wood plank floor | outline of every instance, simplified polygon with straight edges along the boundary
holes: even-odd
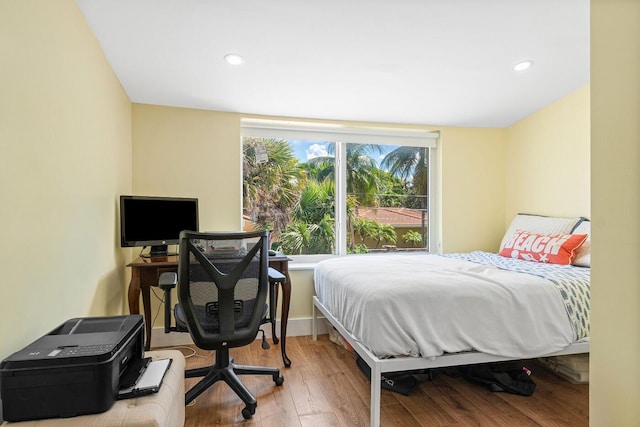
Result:
[[[315,342],[309,337],[291,337],[287,339],[287,352],[293,363],[290,368],[283,368],[278,345],[272,345],[270,350],[262,350],[259,340],[247,347],[231,350],[232,357],[241,364],[281,367],[285,380],[283,386],[277,388],[270,377],[254,376],[243,376],[243,381],[258,399],[258,407],[252,420],[244,420],[241,414],[244,405],[225,383],[218,383],[198,397],[194,403],[186,408],[186,427],[249,425],[267,427],[296,427],[369,426],[369,382],[357,367],[352,354],[329,341],[328,335],[323,335]],[[421,383],[407,396],[382,390],[381,426],[588,426],[588,385],[571,384],[534,361],[528,361],[526,366],[532,369],[537,388],[533,396],[525,397],[504,393],[492,393],[479,385],[443,374]],[[197,350],[197,354],[187,359],[187,368],[202,366],[213,363],[213,353]],[[195,383],[197,379],[187,379],[187,389]]]

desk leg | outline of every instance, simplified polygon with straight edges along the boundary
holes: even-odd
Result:
[[[139,303],[141,291],[142,292],[143,297],[145,332],[145,350],[149,350],[150,346],[151,328],[151,322],[148,320],[151,319],[150,296],[150,291],[149,287],[142,288],[141,283],[141,273],[140,268],[132,267],[132,273],[131,280],[129,285],[128,294],[129,308],[130,314],[140,314]]]
[[[283,291],[282,294],[282,307],[281,330],[281,348],[282,356],[285,367],[291,367],[291,362],[286,353],[286,335],[288,316],[290,303],[291,293],[291,281],[288,272],[285,273],[286,280],[282,284]]]
[[[128,299],[130,314],[139,314],[139,307],[140,287],[141,289],[140,280],[140,269],[133,267],[131,274],[131,278],[128,291]]]
[[[145,324],[145,351],[150,350],[150,346],[152,326],[151,306],[150,301],[150,286],[142,286],[141,290],[143,301],[144,314]]]
[[[274,309],[274,314],[277,309],[278,297],[278,291],[279,287],[281,284],[280,283],[276,283],[271,289],[273,293],[272,305]],[[272,340],[274,344],[278,344],[279,340],[276,333],[276,323],[275,316],[273,316],[271,324],[272,328]]]

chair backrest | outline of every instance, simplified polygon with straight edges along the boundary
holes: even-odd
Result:
[[[265,311],[268,288],[268,231],[241,232],[201,233],[184,231],[180,235],[178,282],[178,293],[179,303],[185,315],[188,328],[194,342],[198,347],[211,350],[247,345],[255,339]]]

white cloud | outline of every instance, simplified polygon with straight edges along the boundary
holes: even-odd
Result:
[[[319,157],[327,157],[328,155],[327,149],[325,145],[317,144],[312,144],[307,148],[306,153],[307,160],[308,160]]]

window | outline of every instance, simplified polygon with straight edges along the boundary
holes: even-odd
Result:
[[[380,252],[385,251],[428,251],[435,241],[430,232],[435,222],[432,206],[435,170],[434,151],[438,134],[421,130],[346,127],[335,125],[251,119],[242,119],[243,168],[243,212],[245,228],[265,228],[271,231],[273,248],[290,255],[313,255]]]

